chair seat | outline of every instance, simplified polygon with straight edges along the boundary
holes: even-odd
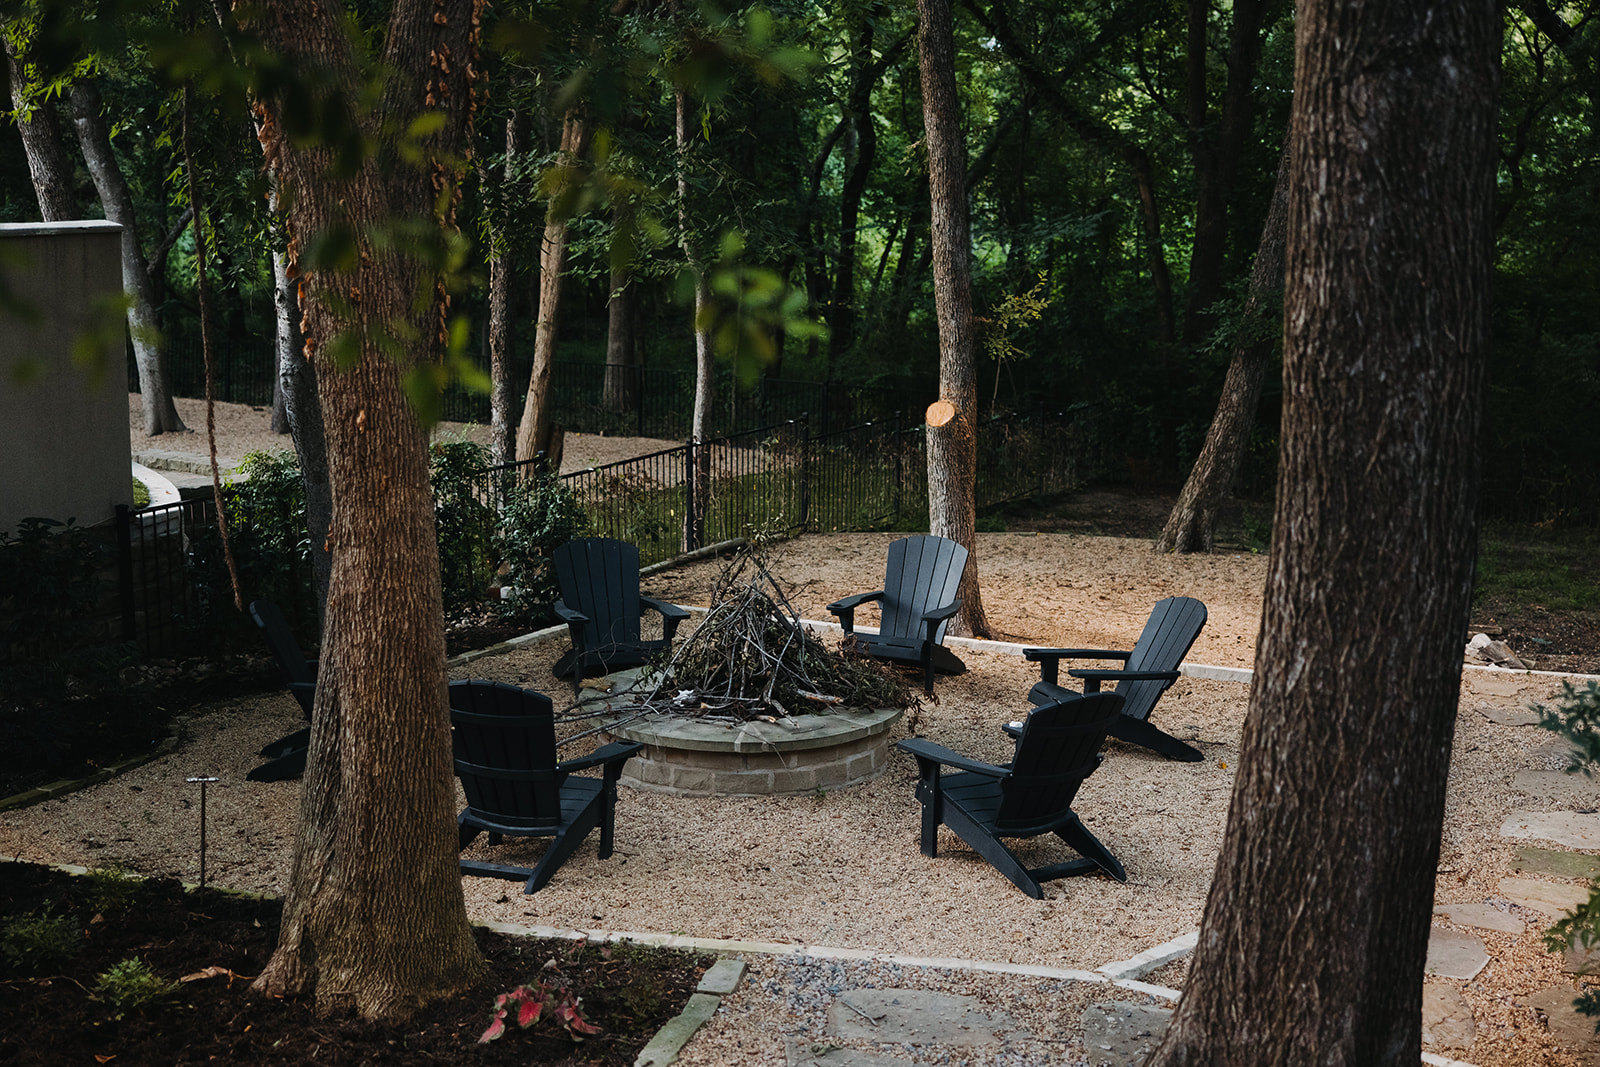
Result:
[[[874,658],[914,666],[921,664],[923,642],[918,640],[888,637],[855,632],[853,636],[862,652]],[[963,661],[943,645],[933,645],[930,651],[933,669],[938,673],[948,675],[957,675],[965,673],[967,668]]]

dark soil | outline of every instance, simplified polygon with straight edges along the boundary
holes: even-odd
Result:
[[[351,1017],[317,1016],[308,1002],[259,996],[249,988],[276,944],[280,903],[215,892],[185,891],[173,881],[132,882],[101,875],[76,877],[29,864],[5,864],[0,891],[0,1063],[11,1065],[116,1064],[488,1064],[631,1065],[646,1042],[686,1004],[709,960],[686,953],[626,946],[585,946],[558,940],[520,939],[478,930],[489,973],[472,991],[437,1002],[402,1025],[377,1025]],[[602,1031],[577,1043],[550,1019],[482,1046],[476,1042],[492,1019],[494,997],[524,982],[557,978],[581,998],[581,1015]],[[157,977],[178,983],[175,993],[154,1006],[119,1014],[110,1000],[96,993],[98,977],[127,959],[142,961]],[[70,919],[70,956],[36,968],[16,963],[17,950],[41,943],[17,934],[16,917],[43,914]],[[203,971],[214,976],[182,980]]]

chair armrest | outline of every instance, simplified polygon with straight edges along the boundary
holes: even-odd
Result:
[[[853,632],[853,617],[855,609],[864,603],[880,599],[885,595],[882,590],[850,596],[829,604],[826,609],[839,618],[843,630],[847,633]]]
[[[1182,676],[1180,671],[1137,671],[1090,669],[1072,669],[1067,672],[1072,677],[1085,680],[1104,681],[1129,681],[1162,680],[1172,683]]]
[[[557,764],[555,769],[558,774],[568,774],[593,767],[615,763],[619,765],[642,750],[643,744],[636,742],[612,742],[583,757],[577,757]]]
[[[662,630],[665,641],[670,645],[674,638],[678,625],[689,617],[687,610],[675,604],[652,597],[640,595],[641,608],[647,607],[656,611],[662,616]]]
[[[562,621],[570,625],[582,625],[589,621],[588,616],[569,608],[563,602],[558,600],[552,605],[552,609]]]
[[[948,620],[958,613],[962,605],[962,601],[958,599],[949,604],[923,613],[922,619],[932,624],[936,624]]]
[[[1056,683],[1059,679],[1059,662],[1063,659],[1127,660],[1131,655],[1131,651],[1070,648],[1050,648],[1031,647],[1022,649],[1025,659],[1041,663],[1041,681]]]
[[[673,603],[655,598],[641,595],[640,600],[641,604],[658,612],[665,618],[671,618],[679,621],[686,620],[689,616],[689,611]]]
[[[940,765],[996,778],[1004,777],[1010,773],[1010,768],[986,763],[963,756],[943,746],[917,738],[911,738],[896,742],[896,747],[914,756],[919,761],[919,766]]]

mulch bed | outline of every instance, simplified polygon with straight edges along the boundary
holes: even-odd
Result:
[[[489,1064],[630,1065],[657,1030],[683,1008],[709,960],[674,951],[511,937],[479,930],[479,944],[489,964],[488,977],[464,994],[438,1002],[402,1026],[377,1025],[351,1017],[317,1016],[307,1001],[269,998],[251,992],[249,979],[260,972],[276,943],[281,903],[210,891],[186,891],[174,881],[137,881],[99,875],[78,878],[43,866],[5,863],[0,887],[0,1063],[22,1065],[108,1063],[227,1064]],[[486,1044],[475,1043],[492,1019],[494,998],[519,984],[555,974],[581,999],[581,1012],[601,1032],[576,1043],[552,1020]],[[160,978],[174,980],[213,968],[215,976],[180,983],[175,994],[154,1006],[118,1014],[109,999],[96,993],[98,977],[130,958],[141,961]],[[73,958],[49,960],[43,968],[17,961],[18,948],[38,943],[19,934],[15,919],[43,914],[69,918],[76,927]],[[540,969],[555,959],[557,970]]]

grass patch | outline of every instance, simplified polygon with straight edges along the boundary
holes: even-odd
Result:
[[[1523,526],[1487,525],[1481,534],[1474,592],[1474,605],[1515,604],[1567,613],[1600,609],[1600,565],[1594,536],[1586,532],[1560,531]]]

